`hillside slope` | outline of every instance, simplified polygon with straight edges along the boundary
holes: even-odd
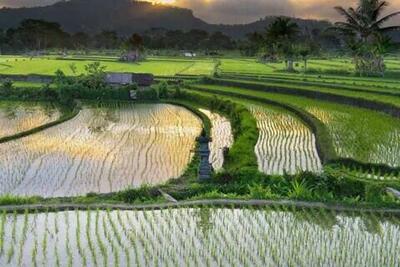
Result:
[[[170,30],[178,30],[201,29],[211,32],[220,31],[235,38],[240,38],[251,32],[264,30],[267,25],[275,18],[273,17],[267,17],[252,23],[239,25],[223,25],[209,24],[194,16],[192,10],[170,6],[162,5],[155,5],[148,2],[144,2],[128,0],[71,0],[59,2],[53,5],[43,7],[23,8],[19,8],[15,9],[7,8],[0,9],[0,28],[5,29],[12,27],[16,27],[23,19],[31,18],[57,22],[68,32],[77,32],[81,31],[91,33],[95,33],[105,30],[114,30],[121,34],[130,34],[134,32],[141,32],[154,28],[164,28]],[[295,19],[298,24],[304,29],[312,29],[316,28],[321,29],[326,28],[330,23],[322,21],[299,19]]]

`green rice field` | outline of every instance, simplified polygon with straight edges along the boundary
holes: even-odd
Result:
[[[320,209],[307,209],[296,211],[290,208],[234,209],[205,207],[201,208],[167,209],[141,211],[99,210],[34,213],[1,213],[0,218],[0,266],[155,266],[162,265],[181,266],[186,265],[201,266],[396,266],[400,264],[398,254],[400,247],[400,224],[399,217],[367,213],[341,213]]]
[[[142,62],[136,63],[131,63],[119,62],[117,58],[104,58],[100,57],[96,58],[91,57],[85,58],[58,58],[53,56],[29,58],[30,57],[18,57],[0,56],[0,74],[9,75],[26,75],[31,74],[50,75],[54,75],[56,70],[61,70],[67,75],[79,75],[85,71],[85,66],[94,62],[99,62],[106,67],[106,71],[113,72],[128,72],[151,73],[157,76],[172,76],[177,74],[184,75],[209,75],[213,72],[215,63],[212,59],[196,59],[174,58],[149,58]],[[71,65],[74,65],[76,69],[75,73],[72,72]]]

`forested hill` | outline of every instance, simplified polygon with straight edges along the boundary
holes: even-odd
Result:
[[[17,26],[24,19],[31,18],[57,22],[62,25],[63,29],[69,32],[77,32],[81,31],[93,33],[103,30],[114,30],[124,34],[130,34],[133,32],[139,32],[154,27],[164,27],[170,29],[181,29],[204,28],[207,24],[194,16],[192,10],[160,5],[154,5],[148,2],[139,2],[128,0],[72,0],[60,2],[50,6],[42,7],[12,9],[4,8],[0,10],[0,27],[4,29]]]
[[[194,16],[192,10],[162,5],[154,5],[148,2],[141,2],[129,0],[71,0],[59,2],[51,6],[41,7],[12,9],[6,8],[0,9],[0,28],[5,29],[12,27],[16,27],[22,20],[29,18],[40,19],[48,21],[57,22],[62,25],[63,29],[69,32],[80,32],[95,33],[105,30],[114,30],[121,34],[130,34],[133,32],[142,32],[152,28],[164,28],[170,30],[176,30],[203,29],[211,32],[216,31],[221,31],[235,38],[242,37],[248,33],[262,30],[271,22],[273,18],[267,18],[253,23],[242,25],[219,25],[209,24]],[[319,21],[305,20],[298,19],[297,21],[300,26],[311,29],[327,27],[328,23]]]

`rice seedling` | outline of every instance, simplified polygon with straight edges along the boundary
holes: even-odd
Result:
[[[72,267],[73,265],[73,257],[71,245],[70,234],[71,231],[70,226],[70,214],[67,212],[65,212],[64,215],[65,239],[66,239],[65,248],[68,261],[68,267]],[[81,253],[80,246],[80,231],[77,231],[75,234],[78,251],[80,253]],[[79,223],[78,216],[76,221],[77,223],[76,229],[79,229]]]
[[[15,211],[13,214],[13,221],[12,225],[11,244],[12,244],[16,242],[16,238],[17,220],[17,214]],[[11,245],[7,253],[7,263],[10,263],[12,258],[14,255],[14,247],[15,246]]]
[[[83,266],[87,266],[87,254],[86,254],[84,249],[83,248],[81,239],[83,238],[83,235],[81,231],[81,214],[82,213],[78,212],[76,218],[76,226],[75,239],[76,241],[79,254],[81,256],[82,260]],[[68,223],[69,217],[66,217],[67,219],[66,223]],[[67,250],[70,250],[72,248],[67,248]],[[71,254],[72,256],[72,253]]]
[[[321,170],[321,163],[317,151],[315,143],[315,137],[309,129],[294,117],[282,111],[277,111],[257,106],[251,106],[250,110],[255,117],[260,131],[260,137],[255,149],[258,160],[260,170],[268,174],[279,174],[288,173],[293,174],[299,171],[310,171],[317,172]]]
[[[166,104],[127,104],[102,104],[97,107],[87,106],[72,120],[37,134],[4,144],[0,153],[0,194],[52,196],[74,196],[92,192],[105,193],[117,191],[132,187],[138,187],[144,184],[155,184],[164,182],[171,178],[179,177],[184,171],[191,159],[196,137],[200,134],[202,128],[201,120],[184,108]]]
[[[32,262],[34,267],[37,267],[38,265],[37,257],[39,246],[38,248],[39,244],[38,240],[39,238],[36,231],[34,233],[34,238],[33,236],[34,241],[33,246],[31,252],[31,262]],[[37,213],[36,213],[32,216],[34,216],[33,221],[33,228],[36,229],[37,229]]]
[[[100,249],[102,255],[104,266],[107,266],[108,262],[108,254],[107,249],[100,235],[99,225],[100,223],[100,211],[98,210],[96,210],[95,220],[95,224],[96,242]]]
[[[95,250],[94,244],[91,237],[90,230],[91,214],[93,213],[89,210],[88,209],[86,216],[86,235],[86,239],[89,247],[91,258],[92,256],[92,260],[95,266],[98,266],[97,257]]]
[[[58,248],[59,244],[59,231],[58,220],[58,216],[53,216],[54,220],[53,222],[54,230],[54,234],[52,235],[52,239],[54,242],[54,251],[53,251],[55,258],[55,265],[58,267],[62,266],[61,265],[59,252]],[[69,263],[67,266],[70,267],[72,264]],[[66,243],[68,242],[68,238],[67,237]]]
[[[0,255],[2,255],[4,250],[4,242],[5,230],[6,222],[7,216],[6,218],[6,213],[7,212],[3,211],[0,218]]]
[[[23,251],[24,245],[26,241],[28,228],[28,211],[26,210],[24,214],[23,224],[22,229],[22,234],[21,238],[19,242],[19,253],[17,257],[18,259],[18,265],[21,265],[23,255]],[[45,250],[45,246],[41,246],[44,248]]]
[[[369,163],[385,164],[394,167],[400,166],[400,120],[385,114],[361,108],[351,106],[295,96],[263,92],[236,87],[232,87],[208,84],[195,86],[199,90],[203,89],[217,91],[223,94],[228,94],[232,93],[243,95],[243,98],[232,98],[236,101],[242,101],[246,96],[255,97],[262,99],[267,99],[297,107],[306,111],[325,124],[332,138],[334,148],[339,157],[346,158],[352,158],[360,162]]]

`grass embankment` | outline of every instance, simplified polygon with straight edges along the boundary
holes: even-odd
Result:
[[[372,78],[359,77],[355,75],[355,69],[351,59],[347,57],[332,57],[320,59],[314,58],[308,60],[308,67],[305,75],[310,76],[317,76],[321,75],[328,76],[338,76],[355,80],[357,79],[364,80],[377,80],[386,81],[400,78],[400,71],[398,60],[389,57],[385,59],[385,61],[387,68],[384,78],[370,77]],[[220,68],[222,72],[239,73],[241,74],[248,73],[259,75],[268,74],[287,74],[284,62],[272,62],[264,63],[260,62],[255,58],[223,58],[221,61],[222,63]],[[289,75],[303,75],[305,71],[303,61],[295,62],[295,69],[297,71]]]
[[[247,95],[233,92],[222,92],[209,88],[205,88],[201,85],[197,86],[189,86],[190,89],[198,91],[202,91],[212,93],[218,95],[222,95],[245,99],[263,103],[264,104],[275,106],[286,110],[295,115],[309,127],[313,132],[316,136],[317,146],[318,153],[322,162],[326,163],[333,159],[338,158],[334,150],[331,138],[325,126],[318,119],[304,111],[294,106],[283,103],[266,98],[256,97],[251,95]]]
[[[248,110],[244,106],[233,103],[235,102],[220,99],[215,97],[207,97],[203,95],[194,93],[182,92],[178,97],[179,100],[183,99],[189,103],[198,107],[206,108],[213,112],[216,112],[226,116],[231,122],[235,141],[225,158],[224,168],[228,170],[237,170],[246,167],[257,167],[257,161],[254,149],[257,142],[259,133],[258,132],[256,121]]]
[[[72,107],[62,106],[60,106],[61,116],[56,120],[43,125],[41,125],[32,129],[30,129],[26,131],[20,132],[16,134],[0,138],[0,144],[28,136],[42,131],[63,123],[74,118],[75,117],[79,114],[80,108],[76,105]]]
[[[157,189],[161,189],[179,201],[202,199],[257,199],[305,201],[320,201],[334,205],[338,205],[368,207],[389,207],[398,208],[400,203],[385,193],[385,188],[389,185],[400,190],[400,185],[393,183],[375,183],[325,174],[300,173],[296,175],[270,176],[258,172],[254,150],[254,146],[258,138],[258,133],[255,120],[245,108],[222,97],[218,98],[206,93],[181,92],[176,98],[188,105],[192,102],[209,109],[228,113],[233,125],[237,124],[239,129],[245,130],[242,132],[238,131],[235,135],[235,143],[236,149],[231,149],[225,165],[226,171],[215,175],[211,181],[201,183],[197,178],[199,159],[197,153],[183,176],[155,187],[144,186],[136,189],[129,189],[119,192],[107,194],[90,194],[86,196],[71,198],[54,198],[50,199],[34,198],[19,198],[9,197],[1,203],[9,205],[14,204],[44,204],[52,206],[62,206],[69,203],[87,205],[102,203],[111,205],[125,203],[129,204],[162,203],[166,201]],[[227,106],[234,107],[227,112]]]
[[[374,150],[374,146],[385,146],[393,152],[393,147],[389,138],[382,138],[382,136],[386,136],[399,131],[400,124],[398,120],[383,114],[363,109],[354,108],[344,105],[328,103],[321,101],[299,97],[263,92],[236,87],[201,84],[199,85],[192,85],[189,87],[197,91],[254,100],[265,103],[280,105],[287,109],[294,111],[313,131],[317,138],[317,144],[321,158],[324,163],[335,162],[345,163],[359,166],[366,171],[373,169],[382,169],[383,173],[392,172],[399,172],[398,168],[399,162],[395,152],[389,155],[377,154],[375,155],[384,157],[381,159],[375,159],[370,157],[378,152]],[[338,113],[336,120],[332,122],[333,116]],[[389,164],[385,157],[390,158],[390,166],[384,166]]]
[[[332,89],[328,88],[304,86],[293,84],[258,82],[244,80],[216,79],[205,79],[204,81],[206,84],[232,87],[236,87],[254,90],[262,92],[276,93],[299,96],[315,99],[350,105],[373,110],[383,112],[395,117],[400,117],[400,98],[393,96],[382,95],[371,93],[366,93],[344,90]]]
[[[280,86],[291,86],[295,85],[296,87],[313,90],[323,90],[329,92],[336,92],[340,93],[343,91],[367,93],[371,93],[379,95],[396,96],[400,96],[400,88],[397,83],[386,85],[366,83],[361,84],[346,82],[331,80],[326,81],[324,78],[308,78],[299,76],[279,75],[258,75],[244,74],[246,75],[238,74],[223,74],[220,78],[231,80],[241,80],[265,83],[266,84],[277,84]]]

